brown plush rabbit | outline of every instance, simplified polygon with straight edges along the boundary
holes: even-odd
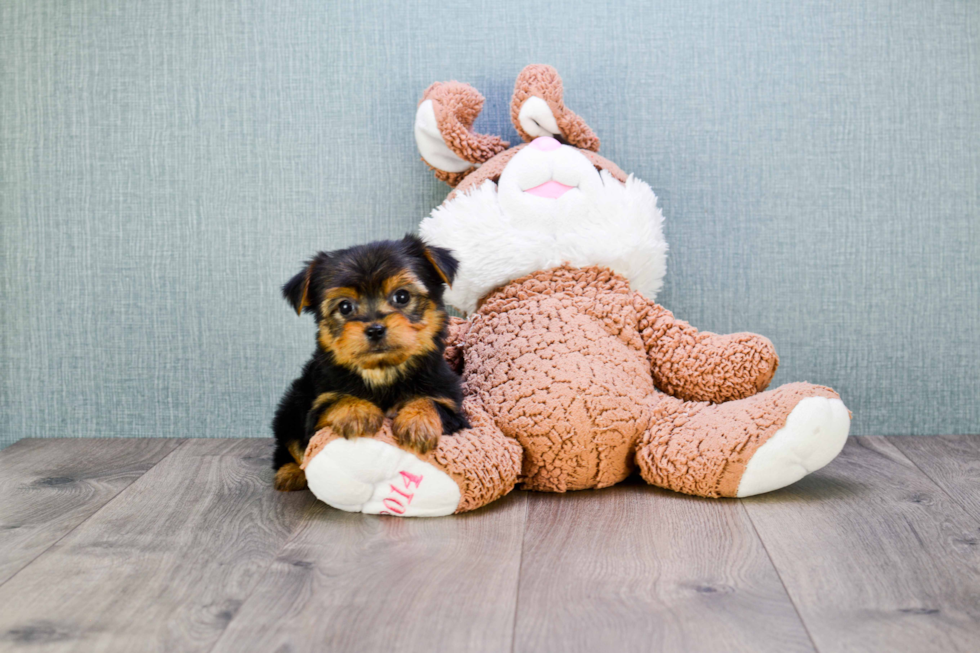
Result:
[[[306,453],[306,474],[311,488],[320,499],[344,510],[409,516],[438,515],[475,509],[511,490],[518,481],[527,489],[558,492],[609,486],[622,480],[635,468],[652,485],[705,497],[744,497],[784,487],[832,461],[843,446],[851,423],[848,411],[833,389],[797,382],[764,392],[779,362],[770,340],[751,333],[720,335],[698,331],[652,301],[665,274],[666,248],[661,229],[662,217],[651,188],[597,154],[600,142],[588,126],[564,105],[561,79],[553,68],[535,64],[524,69],[517,80],[511,107],[512,120],[525,143],[512,148],[498,138],[474,133],[471,128],[484,102],[478,91],[456,81],[429,86],[417,110],[415,130],[422,159],[456,190],[420,226],[428,243],[453,250],[461,265],[445,299],[470,316],[451,320],[446,357],[463,377],[464,407],[473,428],[442,439],[437,449],[423,456],[396,447],[388,423],[374,436],[344,440],[325,429],[315,437]]]

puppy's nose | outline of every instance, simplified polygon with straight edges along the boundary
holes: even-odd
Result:
[[[386,328],[384,325],[375,323],[367,327],[364,332],[367,338],[372,342],[378,342],[385,336]]]
[[[559,141],[551,137],[536,137],[530,144],[530,146],[541,151],[550,151],[559,148],[561,145]]]

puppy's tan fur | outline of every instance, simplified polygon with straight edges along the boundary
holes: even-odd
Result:
[[[317,429],[329,427],[336,433],[347,439],[362,436],[372,436],[380,429],[384,419],[384,414],[379,407],[369,401],[348,395],[343,397],[327,409],[320,417],[317,423]]]
[[[418,398],[407,402],[400,407],[392,423],[392,431],[397,441],[404,446],[424,454],[436,447],[443,427],[441,420],[432,399],[428,398]]]

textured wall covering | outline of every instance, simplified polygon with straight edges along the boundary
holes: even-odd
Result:
[[[276,290],[312,251],[410,231],[448,192],[418,160],[411,131],[415,102],[430,81],[456,79],[473,83],[489,97],[478,128],[516,138],[505,111],[514,77],[526,62],[552,63],[564,76],[568,102],[601,135],[602,153],[650,183],[661,199],[671,251],[662,303],[702,329],[754,330],[772,337],[783,360],[776,381],[804,380],[834,385],[854,412],[853,434],[980,432],[980,2],[751,2],[747,1],[598,3],[469,2],[441,8],[434,2],[7,0],[0,4],[0,348],[0,446],[26,436],[265,436],[275,400],[312,347],[312,325],[290,313]]]

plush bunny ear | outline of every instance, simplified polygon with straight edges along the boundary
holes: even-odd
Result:
[[[547,136],[554,137],[576,147],[595,152],[599,150],[599,139],[583,120],[564,105],[562,80],[555,69],[547,65],[535,64],[524,67],[517,79],[511,105],[511,119],[517,131],[524,141],[528,142],[538,137]]]
[[[422,158],[435,172],[437,177],[454,187],[480,164],[507,148],[510,144],[498,137],[473,132],[471,128],[482,108],[484,101],[483,96],[471,86],[456,81],[432,84],[425,92],[417,110],[414,129],[417,145]]]

